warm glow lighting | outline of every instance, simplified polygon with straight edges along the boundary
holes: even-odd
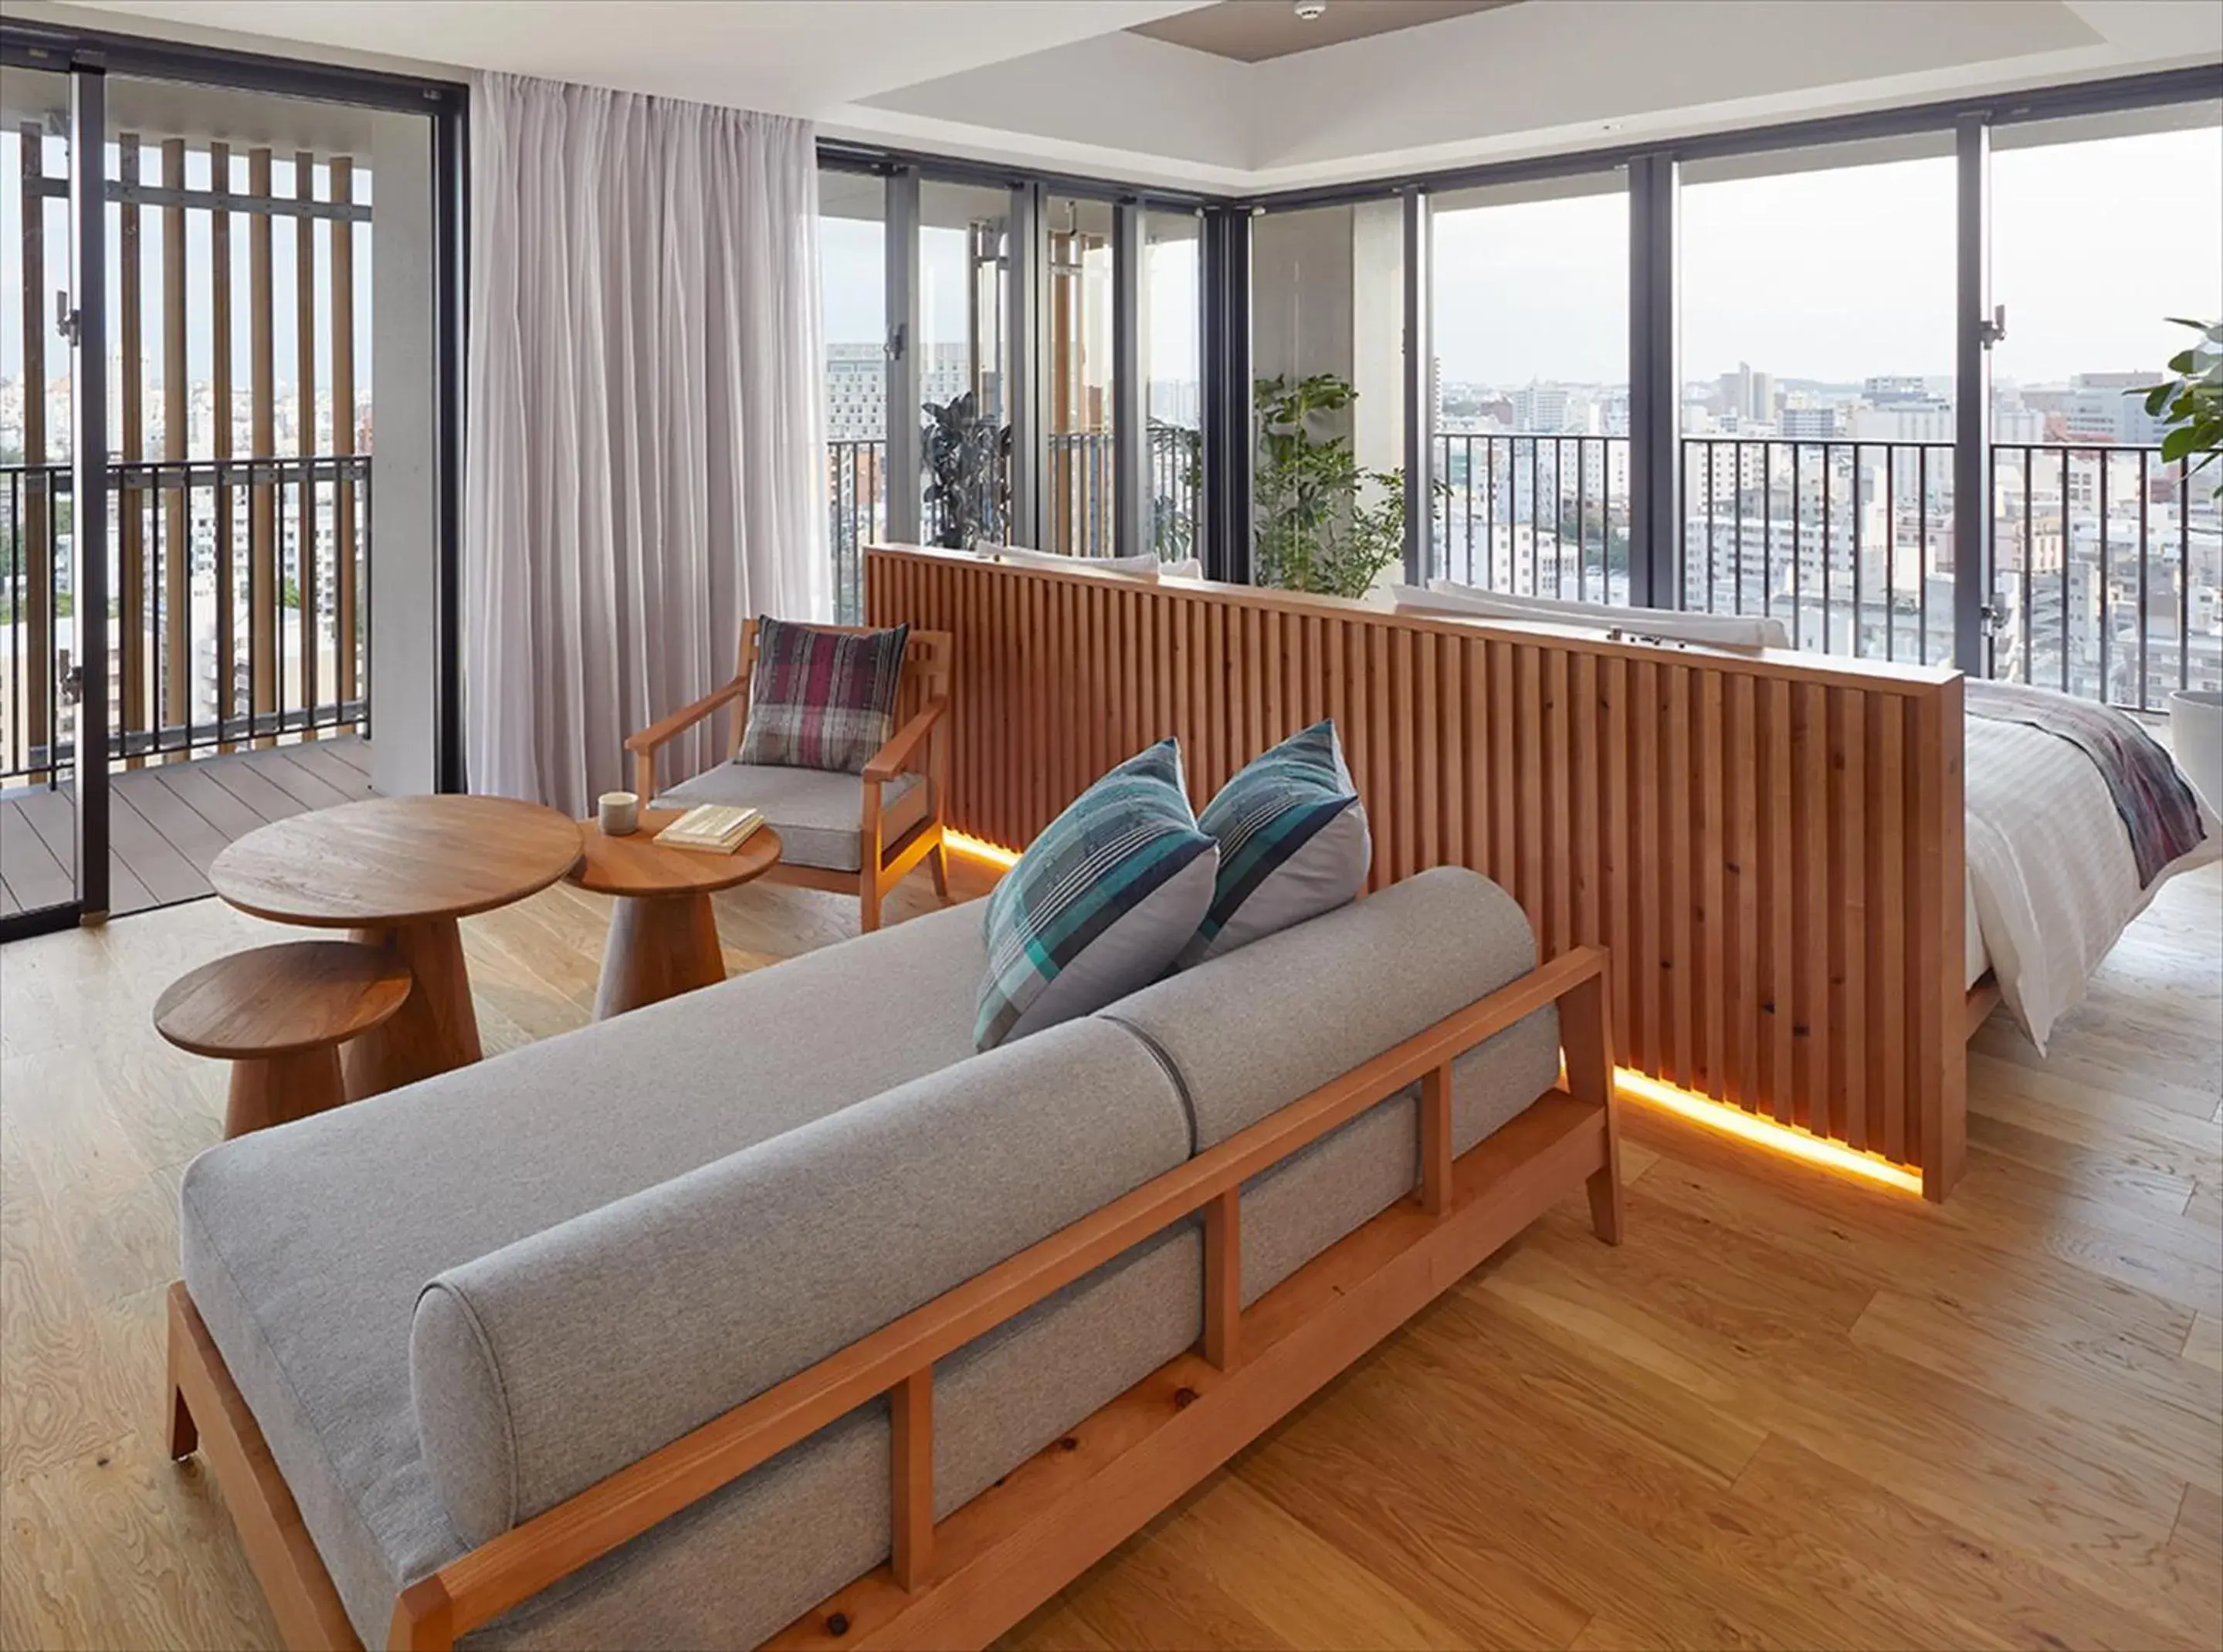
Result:
[[[953,851],[990,864],[1006,870],[1015,865],[1019,857],[1017,852],[961,832],[945,829],[944,842]]]
[[[1617,1089],[1699,1124],[1800,1159],[1919,1195],[1923,1189],[1919,1173],[1886,1159],[1742,1111],[1625,1067],[1615,1069]]]

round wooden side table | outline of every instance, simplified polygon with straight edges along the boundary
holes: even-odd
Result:
[[[616,896],[600,977],[595,1014],[601,1020],[727,978],[709,895],[751,881],[779,864],[781,842],[771,826],[761,826],[732,854],[658,845],[654,835],[683,814],[679,809],[642,809],[638,832],[618,837],[606,836],[593,820],[580,823],[584,854],[569,877],[582,889]]]
[[[236,908],[279,922],[351,930],[358,941],[380,945],[412,973],[415,988],[400,1012],[349,1046],[344,1058],[350,1097],[374,1094],[475,1062],[482,1052],[457,920],[528,897],[561,878],[580,858],[580,833],[571,818],[545,806],[505,798],[449,795],[375,799],[315,810],[266,825],[230,844],[212,862],[208,876],[217,894]]]
[[[370,1032],[394,1016],[411,996],[410,970],[380,947],[345,941],[306,941],[269,945],[217,959],[190,972],[163,991],[154,1008],[154,1025],[162,1037],[182,1050],[232,1062],[224,1133],[228,1139],[327,1109],[346,1101],[339,1052],[342,1043]]]

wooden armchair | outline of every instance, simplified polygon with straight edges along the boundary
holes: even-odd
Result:
[[[643,805],[686,806],[703,802],[747,802],[760,808],[783,842],[782,860],[765,880],[860,895],[861,930],[879,927],[882,897],[923,860],[929,860],[938,895],[949,898],[944,827],[948,769],[947,720],[952,641],[947,631],[911,631],[897,695],[896,731],[857,776],[824,771],[742,766],[737,761],[747,717],[750,683],[757,656],[757,621],[743,626],[735,678],[626,741]],[[730,706],[727,763],[659,795],[657,753],[676,736]]]

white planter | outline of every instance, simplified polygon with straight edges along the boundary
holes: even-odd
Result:
[[[2169,704],[2172,749],[2176,763],[2212,814],[2223,815],[2223,691],[2188,690],[2171,694]]]

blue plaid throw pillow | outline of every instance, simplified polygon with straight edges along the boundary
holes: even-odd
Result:
[[[1043,831],[987,898],[984,926],[989,958],[979,1000],[975,1047],[984,1050],[1100,1008],[1162,977],[1201,922],[1212,898],[1218,851],[1212,838],[1200,830],[1185,793],[1178,744],[1168,738],[1118,765],[1090,788]]]
[[[1206,806],[1199,824],[1219,845],[1216,889],[1204,922],[1181,955],[1185,968],[1341,906],[1354,898],[1364,883],[1370,862],[1370,835],[1364,810],[1347,769],[1332,720],[1322,720],[1269,750],[1236,775]]]

